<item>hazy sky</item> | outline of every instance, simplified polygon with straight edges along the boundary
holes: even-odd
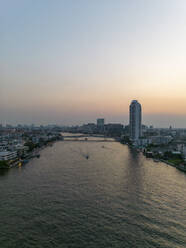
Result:
[[[136,99],[142,104],[143,114],[143,123],[163,127],[171,125],[175,127],[186,127],[186,0],[180,0],[49,0],[0,0],[0,123],[28,123],[45,124],[49,123],[68,124],[80,124],[84,122],[94,122],[97,117],[105,117],[106,122],[117,122],[128,123],[128,110],[131,99]]]

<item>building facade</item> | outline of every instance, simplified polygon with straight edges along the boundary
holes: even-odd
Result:
[[[141,122],[142,117],[141,119],[142,114],[141,105],[137,100],[133,100],[130,105],[129,110],[130,114],[129,118],[130,134],[130,138],[134,143],[138,143],[139,139],[142,135]]]
[[[104,118],[101,118],[97,119],[97,128],[99,133],[104,133],[104,126],[105,122]]]
[[[0,152],[0,161],[6,161],[15,159],[17,156],[17,152],[15,151],[4,151]]]
[[[97,126],[99,127],[103,127],[104,125],[104,119],[103,118],[99,118],[98,120],[97,118]]]

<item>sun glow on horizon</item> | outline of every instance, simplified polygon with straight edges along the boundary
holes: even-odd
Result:
[[[164,0],[150,1],[137,0],[131,1],[93,1],[88,2],[82,1],[78,3],[74,1],[44,1],[39,0],[34,4],[20,0],[12,2],[3,2],[0,11],[2,22],[0,29],[2,35],[0,64],[1,68],[0,108],[1,112],[0,121],[20,122],[39,120],[44,122],[54,120],[64,122],[66,117],[73,123],[94,118],[99,115],[107,117],[115,121],[125,121],[131,99],[138,99],[142,105],[144,116],[172,115],[172,121],[178,117],[186,115],[186,102],[185,94],[186,90],[186,77],[185,64],[186,52],[185,48],[186,40],[186,1],[175,1]],[[186,117],[182,121],[186,127]],[[178,120],[177,126],[181,125]]]

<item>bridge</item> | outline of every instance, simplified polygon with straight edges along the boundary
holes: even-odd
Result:
[[[81,135],[70,135],[72,136],[68,135],[62,135],[63,138],[82,138],[85,137],[83,138],[93,137],[106,138],[104,135],[95,135],[83,134]]]
[[[63,141],[67,142],[71,141],[76,142],[116,142],[116,140],[111,138],[106,137],[103,135],[89,135],[81,134],[83,135],[79,134],[81,135],[71,135],[73,136],[69,135],[62,135],[63,139]]]
[[[116,142],[116,140],[112,138],[107,137],[101,134],[70,134],[70,135],[67,133],[62,133],[62,135],[63,141],[68,142]]]
[[[91,139],[93,140],[89,139],[77,139],[74,138],[70,139],[65,139],[61,141],[68,142],[73,142],[71,141],[76,142],[117,142],[117,141],[113,139],[114,140],[104,139]]]

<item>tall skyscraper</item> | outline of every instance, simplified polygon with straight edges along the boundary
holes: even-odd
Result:
[[[133,100],[130,105],[130,124],[130,138],[133,142],[138,143],[139,138],[141,135],[141,105],[137,100]]]

